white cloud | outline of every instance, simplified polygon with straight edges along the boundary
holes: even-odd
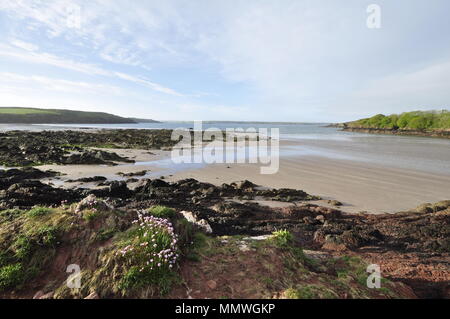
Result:
[[[152,89],[156,91],[176,96],[184,96],[176,91],[166,87],[164,87],[156,83],[144,79],[119,72],[114,72],[115,76],[119,77],[119,78],[139,84],[143,85]]]
[[[39,50],[39,48],[38,46],[28,42],[21,41],[21,40],[14,39],[9,42],[16,47],[20,48],[27,51],[35,51]]]
[[[430,65],[405,73],[394,74],[384,77],[375,79],[360,89],[353,92],[340,101],[339,111],[349,114],[355,113],[361,116],[368,116],[373,115],[373,109],[378,113],[396,113],[414,110],[428,110],[448,108],[450,100],[450,62],[443,62]]]
[[[66,69],[91,75],[96,75],[116,78],[132,82],[138,84],[143,85],[156,91],[172,95],[181,96],[183,95],[171,89],[145,79],[119,72],[112,71],[104,69],[93,64],[79,62],[59,57],[55,55],[41,52],[23,52],[12,49],[8,46],[0,45],[0,56],[3,56],[21,60],[28,63],[45,64],[56,67]],[[26,43],[21,41],[13,41],[13,43],[18,43],[26,45]]]
[[[390,75],[370,82],[368,86],[362,90],[355,93],[355,97],[371,99],[393,99],[408,96],[414,99],[420,97],[430,99],[436,98],[441,99],[450,97],[450,61],[446,62],[433,64],[411,72]]]
[[[344,7],[339,1],[285,0],[281,2],[240,0],[220,1],[203,1],[79,0],[81,28],[71,28],[67,21],[72,2],[67,0],[18,0],[14,1],[0,1],[0,7],[17,25],[10,28],[17,31],[16,51],[0,46],[0,55],[37,64],[44,64],[95,76],[127,81],[168,96],[167,108],[173,110],[172,116],[179,116],[176,111],[189,112],[189,107],[203,113],[237,118],[251,113],[250,109],[237,104],[238,97],[227,104],[227,96],[239,95],[245,89],[248,100],[240,104],[252,105],[258,116],[266,116],[276,120],[343,120],[361,113],[393,112],[430,105],[449,104],[449,79],[440,69],[446,70],[450,60],[448,42],[445,38],[449,23],[444,18],[448,3],[441,0],[431,7],[422,1],[395,1],[379,0],[382,9],[383,27],[379,30],[369,30],[366,26],[366,8],[370,1],[349,0]],[[210,79],[234,84],[241,90],[217,90],[218,95],[179,93],[207,91],[200,85]],[[162,73],[164,81],[150,81],[146,75],[149,70]],[[178,80],[178,72],[193,72],[191,82]],[[32,41],[33,34],[46,34],[47,38],[42,45]],[[57,48],[57,52],[45,49],[45,41]],[[91,60],[93,56],[102,60],[101,66]],[[233,111],[228,114],[224,110],[227,106]],[[200,103],[194,102],[190,98],[200,99]],[[156,82],[171,83],[166,86]]]
[[[123,94],[123,90],[118,87],[107,85],[87,82],[58,79],[35,75],[24,75],[7,72],[0,72],[0,81],[3,87],[13,87],[15,86],[19,88],[24,87],[49,91],[55,91],[72,92],[84,94],[88,93],[101,94],[109,94],[114,95],[119,94]]]

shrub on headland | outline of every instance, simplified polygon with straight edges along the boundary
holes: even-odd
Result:
[[[450,112],[446,110],[440,111],[422,111],[406,112],[398,115],[396,114],[386,116],[382,114],[378,114],[370,118],[361,119],[356,121],[345,123],[349,127],[358,127],[369,128],[390,129],[421,130],[436,129],[450,129]]]

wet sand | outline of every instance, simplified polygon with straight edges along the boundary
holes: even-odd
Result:
[[[259,185],[278,188],[284,187],[301,189],[311,194],[320,196],[325,200],[319,203],[326,206],[325,201],[331,199],[339,200],[343,203],[342,210],[355,213],[365,211],[372,213],[394,212],[413,208],[423,203],[450,199],[450,176],[427,173],[406,169],[388,168],[368,163],[305,156],[300,158],[281,158],[279,173],[272,175],[260,175],[259,166],[248,164],[233,165],[215,164],[201,169],[181,172],[168,179],[192,178],[215,184],[228,183],[238,180],[247,179]]]
[[[410,209],[426,202],[434,202],[450,199],[450,173],[437,173],[416,169],[410,167],[402,168],[364,161],[312,154],[282,156],[280,160],[280,168],[278,174],[268,175],[260,175],[260,164],[219,164],[186,166],[170,163],[170,152],[164,151],[152,151],[136,150],[111,150],[135,160],[138,164],[126,164],[115,166],[81,165],[62,166],[56,165],[41,166],[40,169],[51,169],[65,174],[55,185],[62,185],[64,180],[95,176],[104,176],[110,179],[127,179],[116,175],[120,172],[127,173],[147,170],[148,172],[143,178],[158,178],[163,176],[170,181],[186,178],[193,178],[218,185],[246,179],[262,186],[278,188],[290,188],[301,189],[311,194],[321,196],[324,200],[317,202],[327,207],[326,201],[331,199],[340,201],[345,205],[340,208],[348,212],[356,213],[364,211],[371,213],[393,212]],[[294,145],[305,145],[307,142],[297,143],[289,142],[282,142],[282,149]],[[75,183],[64,183],[66,187],[89,186]]]

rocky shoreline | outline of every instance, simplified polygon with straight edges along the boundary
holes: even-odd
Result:
[[[31,298],[37,293],[55,298],[83,298],[93,293],[102,298],[139,297],[143,290],[135,289],[121,293],[106,284],[115,277],[101,271],[104,288],[100,288],[95,274],[102,269],[105,258],[114,258],[104,253],[114,248],[118,237],[134,228],[131,222],[136,213],[152,207],[168,207],[174,212],[169,218],[180,236],[186,236],[186,243],[195,241],[193,235],[186,233],[186,221],[198,232],[207,234],[215,245],[229,245],[233,242],[244,259],[260,251],[239,239],[243,237],[266,236],[285,230],[293,235],[295,246],[322,258],[300,261],[311,278],[340,278],[335,262],[341,258],[355,258],[382,265],[383,277],[406,286],[392,285],[390,294],[377,293],[352,282],[352,287],[329,292],[339,298],[357,298],[363,296],[378,298],[394,297],[450,298],[450,201],[422,205],[416,209],[395,214],[370,215],[366,214],[350,215],[336,209],[318,206],[307,202],[318,198],[300,190],[262,188],[248,181],[239,182],[217,186],[192,179],[169,182],[159,179],[142,179],[137,187],[132,188],[124,181],[104,182],[104,178],[98,177],[94,182],[105,186],[91,188],[61,189],[42,183],[41,178],[57,178],[55,172],[25,168],[21,169],[0,170],[0,229],[1,247],[0,266],[6,269],[17,264],[26,269],[27,276],[11,283],[0,277],[0,296],[7,298],[18,297]],[[73,295],[61,284],[65,275],[65,264],[76,261],[89,270],[90,280],[78,295]],[[178,267],[181,274],[191,265],[189,249],[181,248],[183,258]],[[41,222],[46,231],[54,231],[51,245],[44,244],[50,235],[35,234],[34,230]],[[258,204],[262,200],[288,203],[286,207],[270,207]],[[30,250],[22,256],[23,238],[27,238]],[[174,288],[173,297],[184,297],[177,295],[181,288]],[[333,289],[315,284],[313,289]],[[52,213],[37,214],[41,209]],[[265,288],[272,293],[279,288]],[[83,255],[82,251],[89,251],[89,257]],[[39,259],[43,253],[49,255],[44,259]],[[144,297],[158,297],[147,293]],[[52,276],[60,280],[51,281]]]
[[[0,165],[12,167],[19,166],[33,166],[45,164],[93,164],[114,165],[114,162],[134,162],[112,152],[93,148],[110,149],[114,148],[119,149],[124,148],[148,150],[153,149],[169,149],[179,141],[171,141],[172,130],[139,130],[135,129],[117,130],[110,130],[73,131],[69,130],[61,131],[43,131],[39,132],[17,131],[9,131],[0,133]]]
[[[0,165],[8,167],[36,166],[47,164],[68,165],[83,164],[114,165],[118,163],[133,163],[134,161],[115,153],[110,149],[160,150],[171,150],[182,138],[172,139],[173,130],[165,129],[156,129],[152,130],[142,129],[89,129],[87,130],[33,131],[12,131],[0,132]],[[228,138],[233,138],[237,142],[237,136],[229,136],[221,132],[224,142]],[[187,133],[191,135],[191,146],[194,142],[194,132],[190,129]],[[244,136],[246,140],[254,137]],[[255,135],[256,141],[260,138]],[[211,142],[207,139],[202,142]]]
[[[340,124],[329,125],[329,127],[335,127],[340,128],[344,131],[349,132],[355,132],[371,134],[399,135],[410,136],[432,137],[439,138],[450,138],[450,130],[423,130],[401,129],[384,129],[380,128],[358,127],[350,127],[344,123]]]

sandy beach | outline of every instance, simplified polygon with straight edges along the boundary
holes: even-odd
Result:
[[[227,183],[238,180],[247,179],[259,185],[278,188],[283,187],[301,189],[311,194],[322,196],[325,201],[320,201],[321,205],[327,206],[326,200],[332,199],[341,201],[344,205],[340,208],[347,212],[357,212],[366,211],[372,213],[392,212],[410,209],[425,202],[434,202],[449,198],[450,177],[410,170],[380,167],[372,164],[333,160],[315,157],[303,157],[299,159],[287,158],[281,160],[279,173],[272,175],[259,175],[259,166],[248,164],[232,165],[227,169],[228,165],[218,164],[195,170],[178,173],[169,179],[193,178],[215,184]]]
[[[327,200],[337,200],[343,203],[342,210],[351,213],[367,212],[376,214],[386,212],[393,212],[410,209],[426,202],[435,202],[450,198],[450,175],[422,171],[417,169],[392,167],[376,163],[314,155],[284,156],[280,157],[280,168],[277,174],[269,175],[260,175],[260,164],[217,164],[190,166],[183,166],[171,163],[170,152],[166,151],[131,150],[113,149],[118,154],[136,160],[136,164],[123,164],[116,166],[82,165],[46,165],[39,168],[55,170],[64,174],[59,181],[51,181],[57,185],[66,187],[93,186],[88,184],[72,183],[62,183],[66,180],[97,176],[104,176],[109,179],[124,180],[118,173],[131,173],[146,170],[147,174],[138,178],[158,178],[162,176],[169,181],[174,181],[186,178],[192,178],[217,185],[246,179],[264,187],[302,189],[308,193],[320,196],[324,199],[316,203],[328,207]],[[291,147],[295,145],[304,145],[308,143],[287,141],[282,143],[282,147]]]

